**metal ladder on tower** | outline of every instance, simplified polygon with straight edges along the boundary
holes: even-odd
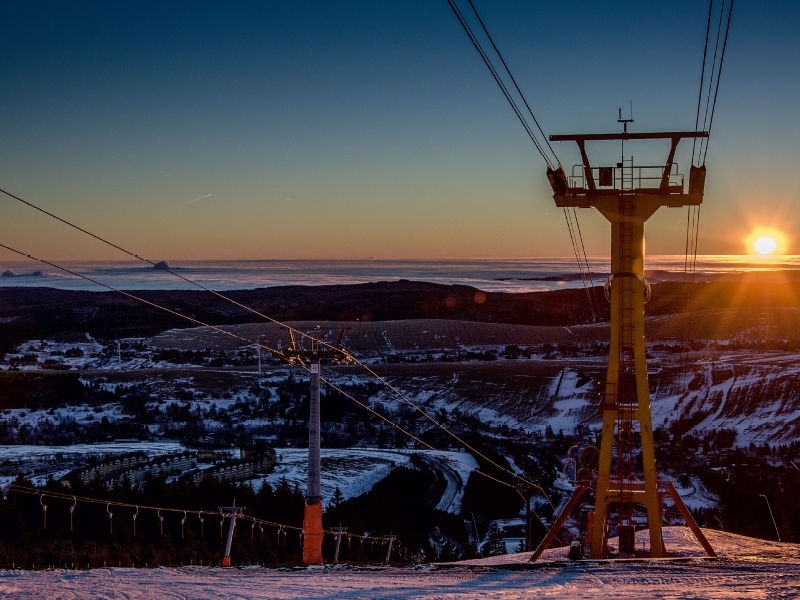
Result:
[[[623,276],[616,281],[621,287],[619,306],[620,333],[616,431],[617,463],[613,478],[616,482],[619,496],[618,515],[619,553],[633,554],[635,547],[635,523],[633,517],[633,482],[635,444],[634,425],[638,404],[636,381],[634,349],[634,319],[632,299],[638,281],[629,276]],[[633,193],[634,179],[633,158],[623,159],[622,182],[619,199],[620,214],[623,218],[619,231],[618,249],[621,271],[626,274],[633,272],[633,216],[635,197]]]

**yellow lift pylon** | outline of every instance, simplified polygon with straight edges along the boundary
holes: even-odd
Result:
[[[627,123],[623,133],[549,136],[551,141],[575,141],[579,148],[583,162],[569,178],[560,166],[547,172],[553,190],[556,207],[596,208],[611,223],[611,274],[606,283],[606,294],[611,304],[610,350],[604,398],[599,407],[603,419],[597,480],[581,483],[532,557],[534,562],[549,545],[584,493],[593,489],[595,496],[595,508],[589,515],[588,531],[589,559],[608,558],[609,529],[613,526],[619,536],[619,553],[635,555],[635,533],[634,504],[646,507],[650,544],[649,557],[660,558],[666,554],[661,532],[663,496],[669,494],[699,541],[711,557],[714,552],[673,486],[659,480],[655,461],[644,333],[644,305],[651,289],[644,277],[644,223],[662,206],[678,207],[702,204],[706,166],[691,166],[688,189],[674,167],[675,150],[681,138],[708,137],[708,132],[627,133]],[[585,147],[587,141],[671,140],[671,146],[665,166],[634,166],[632,157],[612,167],[592,168]],[[636,434],[641,440],[641,468],[636,453]]]

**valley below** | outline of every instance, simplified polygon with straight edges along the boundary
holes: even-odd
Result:
[[[411,309],[382,304],[388,317],[402,309],[409,318],[378,320],[311,318],[286,322],[297,331],[332,344],[341,343],[361,364],[323,364],[322,425],[324,504],[331,523],[384,493],[399,503],[393,486],[400,485],[429,513],[423,524],[399,518],[366,517],[383,534],[393,530],[414,540],[407,550],[437,561],[485,555],[493,534],[507,553],[524,549],[524,512],[512,474],[542,486],[531,498],[533,510],[547,527],[572,493],[562,474],[568,448],[596,444],[601,422],[598,409],[605,380],[609,327],[586,316],[574,291],[532,293],[534,312],[553,315],[554,325],[512,322],[523,298],[492,294],[478,305],[475,291],[456,286],[433,286],[431,295]],[[3,292],[2,312],[11,343],[0,362],[4,384],[0,393],[0,480],[7,486],[22,476],[31,485],[64,487],[81,469],[141,450],[152,464],[183,452],[196,457],[187,468],[163,473],[165,483],[176,486],[206,469],[237,466],[268,450],[276,452],[275,463],[263,472],[224,480],[235,489],[246,485],[257,495],[263,487],[304,490],[308,419],[308,378],[302,365],[286,366],[274,356],[293,344],[285,328],[273,322],[233,322],[217,315],[213,329],[160,323],[147,335],[121,335],[98,327],[100,315],[63,300],[17,304],[13,293]],[[800,541],[800,516],[789,498],[800,482],[800,469],[793,463],[800,449],[800,312],[781,288],[762,294],[769,301],[759,306],[747,300],[749,282],[739,284],[739,305],[719,308],[721,292],[701,283],[686,312],[677,311],[682,290],[660,283],[664,292],[646,320],[650,395],[659,472],[674,483],[701,526],[774,540],[778,528],[784,541]],[[388,284],[362,301],[373,307],[416,283],[399,283],[396,291]],[[323,290],[317,301],[319,316],[327,316],[340,294]],[[759,495],[767,492],[777,517],[775,527]],[[481,473],[505,482],[498,492]],[[564,535],[578,535],[579,524],[569,522]],[[184,302],[183,293],[175,293],[173,308]],[[544,534],[535,526],[534,542]],[[457,309],[447,314],[453,297]],[[368,314],[356,305],[353,314]]]

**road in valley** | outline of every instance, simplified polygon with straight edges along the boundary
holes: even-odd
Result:
[[[424,459],[430,467],[435,469],[446,478],[447,486],[439,502],[435,508],[442,511],[447,511],[455,498],[462,485],[461,479],[458,473],[448,465],[434,456],[425,456]]]

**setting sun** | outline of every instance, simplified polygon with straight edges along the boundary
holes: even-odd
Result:
[[[756,252],[763,255],[771,254],[777,249],[777,244],[773,238],[766,236],[764,236],[757,239],[754,243],[754,248]]]
[[[785,236],[777,230],[764,228],[757,228],[744,240],[748,253],[765,256],[773,254],[784,254],[787,249],[787,241]]]

